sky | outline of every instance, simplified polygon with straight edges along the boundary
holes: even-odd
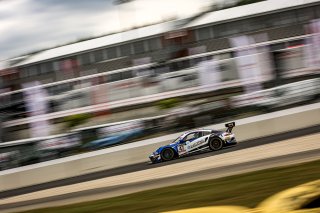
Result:
[[[0,0],[0,60],[2,60],[14,57],[38,50],[75,41],[79,39],[97,36],[130,28],[162,21],[173,17],[182,18],[195,14],[212,4],[213,0],[136,0],[126,4],[116,5],[113,0]]]

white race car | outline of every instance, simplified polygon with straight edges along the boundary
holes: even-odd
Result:
[[[223,147],[237,144],[235,136],[232,132],[233,127],[235,126],[235,122],[232,122],[225,125],[227,127],[226,131],[222,131],[205,129],[195,130],[184,133],[170,144],[159,148],[148,157],[152,163],[162,162],[163,161],[167,161],[196,152],[208,149],[215,151],[222,149]]]

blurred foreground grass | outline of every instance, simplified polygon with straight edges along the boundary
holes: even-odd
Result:
[[[51,213],[61,212],[68,213],[91,212],[155,212],[164,211],[187,208],[217,205],[238,205],[250,207],[254,207],[261,201],[275,193],[294,186],[318,179],[320,179],[320,160],[311,162],[287,167],[276,168],[265,170],[211,180],[196,182],[189,184],[180,185],[145,191],[113,198],[81,203],[58,207],[41,209],[29,211],[38,213],[42,212]]]

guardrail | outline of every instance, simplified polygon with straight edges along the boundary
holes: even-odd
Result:
[[[88,113],[104,111],[107,109],[110,110],[121,107],[142,104],[160,100],[167,98],[176,97],[187,95],[191,95],[207,91],[211,91],[226,88],[239,87],[253,80],[248,78],[247,82],[239,79],[236,79],[218,83],[214,87],[210,86],[190,85],[182,89],[173,90],[152,92],[147,94],[142,93],[138,95],[136,94],[129,97],[116,98],[115,99],[111,97],[119,97],[119,94],[110,94],[104,97],[108,97],[108,102],[102,101],[105,103],[92,103],[88,102],[85,106],[80,106],[75,109],[70,109],[68,106],[62,110],[61,110],[44,115],[35,116],[27,118],[17,119],[4,122],[3,125],[5,128],[17,126],[39,121],[55,119],[71,115],[83,113]],[[231,48],[204,53],[194,55],[172,60],[169,62],[177,62],[221,54],[235,51],[239,51],[255,47],[262,47],[274,44],[309,38],[318,34],[309,34],[307,35],[299,36],[254,44],[241,47]],[[154,65],[152,62],[151,64],[143,65],[131,68],[125,68],[108,72],[90,75],[42,85],[44,88],[61,84],[70,83],[81,80],[85,80],[123,71],[126,70],[141,68],[145,68]],[[303,67],[300,69],[288,69],[291,71],[282,77],[287,78],[301,75],[314,74],[319,74],[319,70]],[[84,88],[71,90],[74,92],[80,92],[94,90],[99,91],[98,87],[103,87],[111,84],[117,83],[113,82],[109,83],[100,84]],[[142,91],[141,89],[133,88],[127,88],[119,93],[128,95],[133,90]],[[0,94],[0,98],[2,96],[14,94],[25,91],[24,89],[13,91]],[[261,77],[260,82],[265,82],[273,78],[269,74],[265,74]],[[106,91],[113,91],[112,86],[108,89],[104,88],[100,89],[105,96]],[[220,59],[218,63],[234,60],[236,58]],[[195,70],[197,66],[177,71],[175,73],[188,70]],[[300,47],[295,47],[285,50],[288,51],[297,48],[302,48]],[[82,104],[87,101],[81,100]],[[121,80],[117,82],[118,83],[122,84]],[[128,81],[128,79],[122,81]],[[237,68],[234,71],[236,72]]]
[[[178,137],[181,133],[177,133],[160,137],[122,145],[106,149],[55,160],[18,168],[7,170],[0,172],[0,191],[8,190],[42,183],[71,177],[119,167],[138,163],[147,162],[148,155],[158,147],[164,145]],[[242,142],[251,139],[268,136],[281,133],[318,125],[320,124],[320,103],[309,105],[275,112],[242,119],[236,120],[236,127],[234,131],[239,142]],[[217,129],[224,129],[224,124],[219,124],[206,127],[208,128]]]
[[[213,89],[209,87],[197,86],[195,87],[187,88],[171,91],[156,94],[148,95],[137,97],[114,101],[98,104],[81,107],[75,109],[71,109],[67,110],[50,113],[43,115],[39,115],[31,117],[24,118],[3,122],[3,127],[6,128],[21,125],[27,124],[31,122],[35,122],[54,119],[65,117],[70,115],[86,113],[90,113],[102,111],[111,110],[116,108],[135,105],[149,103],[169,98],[184,96],[189,95],[193,95],[212,90]],[[232,80],[234,81],[222,82],[215,86],[216,90],[236,87],[240,87],[244,83],[239,80]],[[263,79],[264,81],[268,79]]]

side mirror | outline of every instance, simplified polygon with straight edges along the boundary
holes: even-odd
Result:
[[[181,140],[180,139],[179,144],[182,144],[186,142],[183,140]]]

